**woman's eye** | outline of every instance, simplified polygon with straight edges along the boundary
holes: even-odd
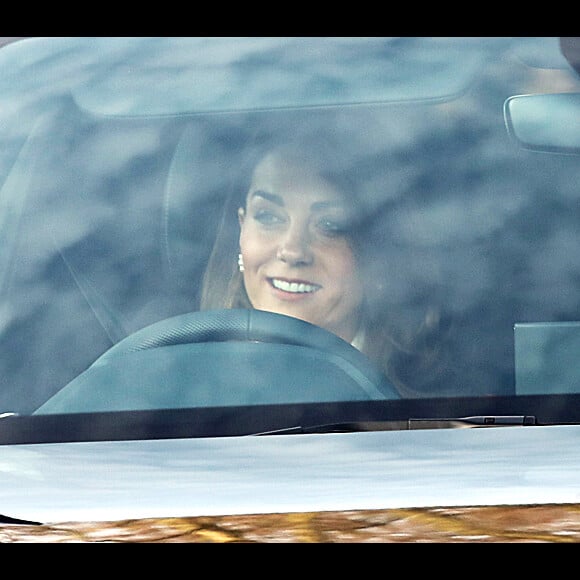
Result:
[[[263,225],[275,225],[280,223],[283,221],[282,218],[275,213],[271,211],[267,210],[257,210],[254,214],[254,219]]]
[[[347,224],[345,221],[328,218],[323,218],[318,221],[318,226],[322,231],[326,235],[333,236],[337,236],[346,234],[347,230]]]

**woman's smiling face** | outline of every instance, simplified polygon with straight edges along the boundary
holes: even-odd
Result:
[[[266,156],[256,167],[246,200],[246,207],[238,210],[241,228],[240,245],[244,266],[244,283],[249,300],[254,308],[283,314],[304,320],[326,329],[351,342],[358,330],[364,290],[357,269],[356,259],[346,231],[351,217],[343,196],[333,185],[304,164],[286,159],[282,155],[273,153]]]

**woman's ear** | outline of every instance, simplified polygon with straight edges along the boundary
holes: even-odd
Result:
[[[242,225],[243,227],[243,224],[245,216],[245,211],[243,207],[240,207],[238,210],[238,220],[241,228]]]

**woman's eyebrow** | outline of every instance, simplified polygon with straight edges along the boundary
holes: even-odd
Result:
[[[311,203],[311,209],[314,211],[325,211],[330,209],[332,210],[336,209],[341,210],[345,210],[345,204],[341,202],[337,201],[322,201],[318,202]]]
[[[279,195],[275,194],[262,190],[254,190],[251,195],[252,198],[257,197],[261,197],[281,207],[285,206],[283,197]]]
[[[311,204],[310,209],[315,212],[338,209],[339,210],[345,210],[345,203],[338,201],[319,201]],[[283,196],[262,190],[258,189],[251,193],[251,198],[260,197],[273,203],[281,207],[285,207],[285,202]]]

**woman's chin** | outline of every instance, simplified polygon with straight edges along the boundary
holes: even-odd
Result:
[[[270,306],[259,308],[259,309],[296,318],[310,323],[321,327],[320,321],[315,317],[299,308],[295,307],[295,305],[289,304],[284,304],[280,306]]]

